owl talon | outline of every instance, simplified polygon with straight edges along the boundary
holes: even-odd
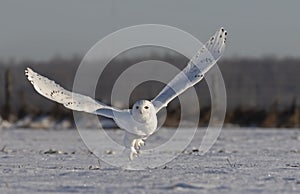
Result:
[[[133,158],[138,156],[138,151],[133,147],[131,147],[131,150],[129,159],[132,160],[133,160]]]
[[[145,143],[143,139],[137,139],[135,142],[135,143],[134,147],[138,150],[140,150],[141,147],[145,145]]]

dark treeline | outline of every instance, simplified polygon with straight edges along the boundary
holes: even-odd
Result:
[[[284,127],[299,127],[300,120],[299,105],[300,87],[297,86],[300,82],[300,59],[290,58],[278,59],[270,57],[256,59],[250,58],[236,58],[224,59],[218,63],[225,82],[227,93],[227,106],[226,123],[235,124],[243,126]],[[49,115],[57,119],[66,118],[72,120],[72,112],[62,106],[52,102],[37,94],[24,76],[24,70],[28,65],[38,72],[54,80],[69,90],[72,89],[73,80],[77,69],[81,61],[82,56],[74,56],[70,58],[63,58],[57,56],[48,61],[39,62],[27,60],[19,62],[10,61],[6,62],[0,61],[0,111],[2,118],[14,122],[28,115],[33,117],[43,115]],[[111,89],[115,80],[117,79],[121,72],[132,65],[145,60],[158,60],[170,63],[182,69],[188,61],[188,59],[176,53],[171,53],[163,55],[152,53],[145,57],[136,57],[131,52],[131,55],[120,56],[111,61],[103,74],[100,78],[101,86],[97,87],[96,98],[106,103],[115,105],[122,107],[125,102],[110,102]],[[199,99],[201,107],[201,113],[200,124],[205,126],[210,117],[210,97],[206,83],[203,82],[195,86]],[[164,85],[156,82],[150,82],[139,85],[132,93],[130,99],[130,103],[141,98],[151,99],[159,92]],[[174,101],[168,109],[168,118],[165,124],[168,126],[174,126],[179,118],[180,108],[178,99]]]

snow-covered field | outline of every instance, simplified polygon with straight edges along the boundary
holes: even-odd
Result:
[[[300,130],[276,129],[223,129],[215,145],[204,156],[200,155],[197,149],[201,141],[201,132],[196,135],[190,146],[175,159],[165,165],[152,169],[131,171],[111,166],[101,161],[87,149],[76,130],[45,130],[23,129],[0,129],[0,193],[38,193],[42,192],[51,193],[180,193],[184,192],[189,193],[300,193]],[[120,130],[109,130],[110,136],[114,139],[120,138]],[[160,129],[166,131],[165,135],[174,133],[171,129]],[[115,150],[107,150],[107,156],[113,155]],[[153,142],[166,138],[162,138],[151,138]],[[164,158],[164,153],[160,153],[160,157]],[[90,130],[91,134],[97,130]],[[172,150],[177,153],[181,150]],[[151,146],[151,142],[145,146]]]

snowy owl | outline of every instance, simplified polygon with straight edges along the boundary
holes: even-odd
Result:
[[[25,69],[25,74],[37,92],[49,99],[62,104],[68,108],[77,111],[82,111],[106,117],[113,119],[120,128],[126,130],[125,139],[129,137],[130,143],[129,144],[130,153],[129,157],[131,161],[136,156],[138,156],[141,146],[144,146],[145,140],[156,131],[158,122],[157,113],[170,102],[179,95],[189,88],[193,86],[204,78],[206,72],[207,72],[215,65],[217,61],[222,55],[225,49],[227,33],[222,27],[207,42],[192,58],[184,69],[172,79],[154,99],[150,100],[140,100],[134,103],[133,107],[130,109],[121,110],[104,104],[89,97],[66,90],[59,85],[29,68]]]

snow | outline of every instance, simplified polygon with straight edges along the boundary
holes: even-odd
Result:
[[[209,152],[204,155],[200,155],[197,149],[201,142],[202,135],[204,130],[199,130],[191,144],[185,151],[172,150],[180,154],[177,158],[166,164],[152,169],[133,171],[114,167],[101,161],[87,149],[76,130],[48,130],[26,129],[0,129],[0,193],[38,193],[42,192],[51,193],[154,193],[252,193],[299,193],[300,189],[300,129],[235,129],[223,129],[216,143]],[[166,139],[168,134],[175,133],[170,129],[162,128],[167,132],[158,134],[163,137],[152,138],[153,144]],[[120,138],[121,130],[108,130],[109,135],[114,139]],[[108,157],[116,153],[111,149],[105,153]],[[164,157],[165,153],[161,153],[159,157]],[[151,146],[150,141],[146,146]],[[94,133],[95,129],[89,132]]]

